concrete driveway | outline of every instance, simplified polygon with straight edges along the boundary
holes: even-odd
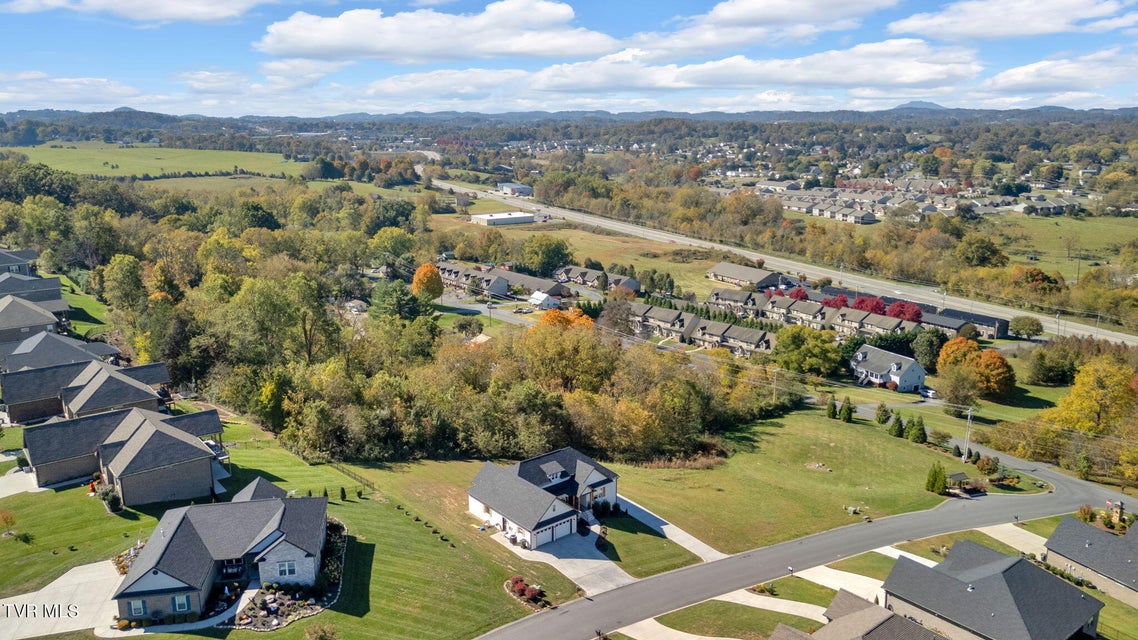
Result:
[[[110,560],[75,567],[39,591],[0,600],[0,640],[13,640],[109,626],[119,609],[111,597],[122,578]]]
[[[590,597],[634,582],[638,580],[626,573],[595,547],[596,535],[593,531],[587,537],[574,533],[534,550],[523,549],[519,546],[511,544],[502,533],[498,531],[492,537],[525,560],[549,564],[571,580]]]
[[[12,469],[6,474],[0,477],[0,498],[2,498],[25,492],[29,492],[44,491],[45,489],[37,486],[35,480],[34,474],[22,471],[18,469]]]

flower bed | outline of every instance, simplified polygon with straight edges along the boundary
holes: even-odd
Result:
[[[225,627],[260,631],[270,631],[281,628],[295,621],[318,614],[338,600],[342,585],[344,561],[347,544],[346,528],[339,520],[331,519],[327,523],[326,539],[321,569],[314,586],[309,586],[281,583],[265,583],[250,602],[235,617],[232,624]]]

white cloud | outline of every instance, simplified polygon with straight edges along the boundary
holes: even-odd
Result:
[[[1074,58],[1062,58],[1048,59],[1002,71],[981,83],[980,89],[1006,93],[1042,93],[1055,92],[1059,93],[1106,89],[1124,82],[1133,82],[1138,73],[1138,55],[1117,47]]]
[[[851,2],[847,0],[725,0],[714,7],[706,14],[696,19],[697,21],[723,25],[753,25],[764,26],[772,24],[806,24],[820,22],[832,22],[854,18],[859,18],[879,10],[897,5],[900,0],[863,0],[859,2]]]
[[[888,24],[889,33],[917,33],[930,38],[954,40],[1019,37],[1083,31],[1103,31],[1135,25],[1138,16],[1131,14],[1119,15],[1126,7],[1134,4],[1134,0],[960,0],[943,7],[940,12],[919,13]]]
[[[185,82],[191,90],[197,93],[207,93],[222,94],[238,92],[249,85],[249,80],[245,75],[229,71],[210,71],[202,70],[176,74],[174,77]]]
[[[273,86],[284,89],[292,89],[312,86],[316,84],[329,74],[337,72],[352,63],[347,61],[334,62],[321,60],[299,59],[279,59],[260,64],[260,70],[265,76],[267,81]]]
[[[629,50],[588,62],[554,65],[535,73],[532,84],[536,89],[561,91],[670,90],[709,88],[749,89],[758,86],[896,87],[901,86],[936,86],[971,80],[984,69],[971,50],[952,47],[934,47],[919,39],[895,39],[881,42],[860,44],[848,49],[826,51],[798,58],[770,59],[751,59],[739,56],[690,65],[650,65],[644,63],[645,55],[638,50]]]
[[[255,6],[270,3],[276,0],[10,0],[0,3],[0,11],[15,13],[31,13],[55,10],[68,10],[83,13],[93,13],[108,14],[132,20],[165,22],[171,21],[216,22],[239,17]]]
[[[37,70],[0,74],[0,108],[22,109],[35,108],[79,108],[83,109],[116,108],[129,100],[138,98],[144,94],[138,89],[107,78],[79,77],[52,77]]]
[[[428,96],[444,99],[462,98],[467,100],[512,92],[524,91],[529,73],[523,70],[459,69],[451,69],[394,76],[372,82],[366,87],[365,95],[375,97],[420,98]]]
[[[575,13],[569,4],[547,0],[500,0],[486,6],[482,13],[470,15],[443,13],[430,8],[385,16],[380,9],[354,9],[329,18],[298,11],[284,21],[269,24],[266,35],[254,46],[267,53],[287,57],[326,59],[351,58],[372,58],[410,62],[433,60],[512,57],[585,57],[607,53],[617,46],[616,40],[605,34],[571,26]]]

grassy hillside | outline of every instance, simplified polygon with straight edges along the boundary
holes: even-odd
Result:
[[[163,148],[151,145],[139,145],[128,148],[96,142],[51,143],[33,147],[23,147],[10,150],[27,155],[31,161],[42,163],[57,169],[86,175],[109,176],[137,176],[190,171],[195,172],[233,171],[235,167],[256,173],[299,175],[307,164],[285,161],[281,154]]]

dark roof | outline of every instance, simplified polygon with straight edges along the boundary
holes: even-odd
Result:
[[[170,416],[140,409],[123,409],[73,419],[56,421],[25,428],[24,441],[30,464],[34,466],[68,459],[98,452],[107,456],[105,462],[115,461],[121,470],[131,463],[127,457],[120,464],[117,457],[137,433],[143,437],[155,430],[171,435],[182,444],[167,451],[159,445],[167,439],[155,440],[145,452],[138,453],[144,443],[131,446],[131,456],[139,456],[136,462],[141,465],[165,466],[180,461],[177,455],[186,454],[190,460],[199,457],[200,450],[192,443],[193,451],[184,448],[187,439],[220,432],[221,426],[215,410],[186,416]],[[147,429],[142,428],[145,423],[151,424]],[[197,441],[208,452],[208,447]]]
[[[1138,535],[1130,534],[1119,536],[1102,530],[1071,517],[1065,517],[1045,543],[1046,548],[1084,566],[1133,590],[1138,591]]]
[[[12,295],[5,295],[0,300],[0,330],[40,326],[54,325],[57,320],[53,313],[34,302],[28,301]]]
[[[115,446],[114,457],[100,455],[109,470],[118,478],[169,466],[213,457],[213,451],[199,439],[177,428],[156,420],[143,420],[126,434],[127,429],[118,429],[109,436],[107,444],[117,445],[121,441],[121,447]]]
[[[164,362],[158,362],[149,364],[125,368],[120,370],[121,373],[149,386],[155,386],[165,384],[169,384],[171,380],[169,372]]]
[[[782,623],[778,623],[770,635],[769,640],[808,640],[812,637],[804,632],[786,625]]]
[[[34,250],[18,250],[14,251],[8,250],[0,250],[0,266],[5,266],[27,264],[32,260],[39,256]]]
[[[0,276],[0,295],[16,294],[33,291],[61,291],[61,283],[59,277],[44,278],[11,272],[2,272]]]
[[[0,356],[6,370],[11,371],[49,367],[55,365],[89,361],[99,359],[103,356],[120,353],[117,349],[105,343],[97,342],[89,343],[56,333],[42,331],[22,341],[0,345]]]
[[[731,289],[714,289],[708,297],[708,302],[715,302],[719,301],[740,304],[745,304],[752,301],[755,294],[751,292],[747,291]]]
[[[0,375],[0,389],[2,389],[4,403],[11,405],[58,396],[63,388],[71,385],[76,376],[88,366],[89,362],[77,362],[21,371],[8,372]]]
[[[283,498],[287,496],[287,492],[260,476],[257,476],[247,485],[233,496],[231,502],[240,502],[254,500],[259,500],[277,498]]]
[[[984,637],[1002,640],[1066,640],[1077,631],[1104,606],[1101,602],[1025,559],[1008,556],[969,541],[957,541],[947,559],[932,569],[903,556],[898,559],[882,587],[891,596],[909,602]]]
[[[969,321],[962,319],[934,313],[922,313],[921,323],[925,325],[950,329],[954,331],[958,331]]]
[[[125,374],[126,370],[119,370],[115,367],[98,361],[92,361],[69,386],[59,391],[63,402],[74,415],[143,401],[157,398],[157,393],[148,386]]]
[[[866,600],[844,589],[840,589],[833,599],[823,615],[829,620],[833,620],[866,608],[875,606]]]
[[[912,621],[903,618],[843,589],[836,594],[824,616],[832,621],[812,636],[817,640],[943,640],[941,636]]]
[[[51,422],[36,426],[24,428],[24,445],[29,463],[33,466],[50,463],[95,453],[99,446],[128,416],[130,410],[119,410],[65,421]]]
[[[720,262],[711,268],[708,273],[735,280],[744,281],[757,285],[762,283],[773,277],[778,277],[777,273],[772,272],[761,269],[725,262]]]
[[[1008,321],[1004,319],[950,308],[940,310],[939,315],[946,317],[960,319],[975,325],[988,326],[992,326],[1007,325]]]
[[[327,498],[287,498],[277,498],[197,505],[167,511],[115,593],[115,599],[145,591],[132,592],[130,588],[138,579],[153,570],[159,570],[178,579],[195,589],[203,588],[212,574],[213,562],[241,557],[250,552],[263,550],[278,531],[284,540],[313,555],[319,554],[324,535]]]
[[[590,457],[570,447],[566,447],[561,449],[519,462],[507,469],[534,485],[539,487],[548,483],[547,475],[542,471],[543,465],[552,462],[556,463],[578,482],[583,482],[594,469],[608,480],[616,480],[619,476],[606,468]]]
[[[468,494],[520,526],[530,531],[537,529],[549,507],[556,500],[555,496],[522,479],[513,471],[501,468],[487,460],[473,479],[473,486],[468,490]],[[569,508],[567,515],[573,511]]]

